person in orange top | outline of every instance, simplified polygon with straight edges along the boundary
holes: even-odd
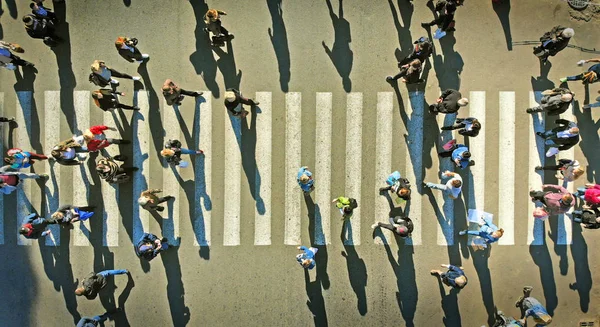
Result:
[[[107,147],[112,144],[129,144],[131,141],[120,139],[107,138],[103,131],[108,130],[117,131],[117,129],[112,127],[108,127],[103,125],[96,125],[98,126],[93,126],[88,129],[80,136],[74,136],[73,139],[77,142],[83,147],[87,148],[87,151],[92,152],[96,152]]]

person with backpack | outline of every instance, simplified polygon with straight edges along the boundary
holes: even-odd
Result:
[[[389,217],[389,224],[381,222],[377,222],[370,227],[373,229],[380,227],[390,230],[395,234],[402,238],[410,237],[411,234],[414,229],[414,225],[412,221],[409,217],[403,216],[397,216],[395,217]]]
[[[559,115],[567,111],[572,102],[574,97],[574,93],[567,88],[553,88],[555,89],[546,90],[542,92],[543,96],[541,100],[541,104],[538,106],[526,109],[526,112],[531,114],[539,112],[545,112],[549,116],[554,116]]]
[[[11,52],[12,51],[23,54],[24,50],[19,44],[0,41],[0,66],[10,70],[14,70],[17,66],[30,67],[34,67],[34,64],[22,59]]]
[[[466,118],[456,118],[454,125],[441,127],[441,130],[452,130],[459,129],[458,134],[468,137],[476,137],[481,129],[481,124],[477,118],[473,117],[468,117]]]
[[[561,25],[553,27],[551,31],[545,33],[540,39],[541,45],[533,48],[533,53],[544,63],[548,62],[548,56],[555,56],[559,52],[566,48],[569,42],[574,35],[574,30],[571,28],[562,27]]]
[[[436,101],[436,103],[429,105],[429,112],[435,115],[439,113],[450,114],[458,112],[460,108],[468,105],[470,101],[466,98],[463,98],[461,93],[459,91],[451,89],[446,89],[440,96]]]
[[[122,37],[118,37],[115,42],[115,46],[119,54],[122,57],[129,62],[132,63],[136,62],[141,64],[145,60],[150,58],[148,54],[142,54],[137,48],[138,40],[135,38]]]
[[[296,255],[296,259],[300,265],[304,268],[309,270],[313,269],[316,265],[316,260],[315,262],[314,257],[318,251],[318,249],[312,247],[308,248],[304,246],[300,246],[296,248],[301,251],[303,252],[301,253]]]
[[[128,140],[108,138],[106,136],[104,133],[105,130],[117,131],[117,129],[113,127],[109,127],[104,125],[95,125],[84,131],[83,135],[78,136],[74,136],[73,139],[77,142],[89,152],[96,152],[101,150],[113,144],[128,144],[132,143]]]
[[[342,220],[345,220],[351,218],[354,209],[358,207],[358,205],[356,199],[352,198],[348,198],[343,196],[340,196],[332,201],[336,206],[339,210],[342,215]]]
[[[103,179],[112,184],[128,182],[131,178],[132,173],[139,169],[136,167],[130,167],[123,165],[119,166],[115,161],[115,159],[120,159],[116,157],[114,159],[110,157],[106,157],[99,160],[96,165],[96,171],[102,180]]]
[[[107,111],[118,108],[126,110],[140,110],[140,108],[136,106],[131,106],[120,103],[119,100],[118,95],[124,96],[126,94],[123,92],[117,92],[110,89],[101,89],[92,92],[92,97],[96,106],[103,110],[103,111]]]
[[[448,264],[442,264],[441,266],[449,269],[445,272],[438,270],[430,270],[431,275],[439,277],[445,285],[449,286],[455,289],[462,289],[468,284],[468,280],[463,270],[463,267],[460,267]]]
[[[113,77],[123,78],[130,79],[134,81],[140,81],[142,77],[138,76],[132,76],[127,74],[121,73],[114,69],[107,66],[104,61],[100,60],[95,60],[90,67],[92,72],[89,76],[89,81],[94,84],[101,87],[105,87],[109,85],[115,88],[119,85],[119,81],[115,80]]]
[[[105,270],[97,273],[93,272],[89,273],[82,281],[81,286],[74,291],[77,296],[85,296],[88,300],[92,300],[96,298],[100,290],[106,287],[107,283],[107,278],[110,276],[126,274],[130,275],[128,269],[119,269],[117,270]],[[75,283],[78,284],[78,279]]]
[[[386,181],[387,186],[379,189],[380,193],[383,192],[391,191],[397,195],[400,198],[406,201],[409,201],[411,197],[410,181],[407,179],[402,177],[399,171],[395,171],[389,175]]]
[[[187,164],[182,164],[181,154],[196,155],[200,155],[204,153],[202,150],[193,150],[182,148],[182,143],[178,140],[173,140],[169,139],[166,143],[164,149],[160,152],[161,156],[165,158],[167,162],[173,166],[180,166],[183,168],[187,167]]]
[[[46,160],[49,158],[42,154],[38,154],[31,152],[24,151],[18,148],[12,148],[7,151],[8,156],[4,161],[9,164],[12,169],[18,170],[24,168],[29,168],[35,163],[34,159],[37,160]]]
[[[422,69],[422,62],[418,59],[413,59],[412,61],[406,64],[402,65],[399,64],[400,72],[394,76],[387,76],[386,81],[390,82],[398,80],[400,78],[402,78],[402,82],[409,84],[422,83],[423,81],[420,76]]]
[[[36,213],[31,213],[23,219],[21,227],[19,229],[19,234],[23,235],[26,239],[37,239],[51,234],[51,230],[46,229],[48,225],[53,224],[57,224],[58,222],[54,220],[49,220],[45,218],[41,217]]]
[[[167,104],[171,106],[175,104],[179,106],[184,99],[184,95],[194,97],[196,98],[203,95],[203,92],[193,91],[188,91],[181,88],[170,79],[167,79],[164,83],[162,87],[162,92]]]
[[[58,210],[51,215],[52,219],[63,226],[67,226],[73,224],[78,221],[84,221],[88,220],[92,215],[93,217],[95,206],[80,206],[64,205],[56,209]]]
[[[237,90],[233,88],[228,88],[224,95],[224,103],[228,111],[234,116],[238,116],[244,119],[248,113],[240,104],[254,106],[258,106],[260,102],[257,102],[252,99],[247,98],[243,97],[241,93]]]
[[[53,20],[36,17],[34,14],[29,14],[24,16],[23,16],[22,20],[25,26],[25,30],[30,37],[36,39],[43,39],[44,44],[51,47],[57,46],[61,39],[55,35],[55,26]]]
[[[170,246],[168,243],[166,238],[159,239],[156,235],[149,233],[144,233],[141,239],[136,243],[135,248],[135,252],[138,257],[145,260],[150,261],[156,257],[162,252],[167,250]]]

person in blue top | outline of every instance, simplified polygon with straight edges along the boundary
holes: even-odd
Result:
[[[470,161],[471,155],[467,146],[462,144],[458,144],[454,143],[449,149],[441,152],[439,154],[440,157],[451,157],[456,166],[460,168],[464,168],[475,165],[475,161],[471,160]]]
[[[54,21],[54,23],[58,22],[57,18],[55,13],[54,13],[49,9],[43,6],[43,1],[45,0],[31,0],[33,1],[30,5],[31,10],[32,8],[32,14],[41,19],[49,19],[53,21]]]
[[[447,264],[443,264],[440,266],[447,268],[448,270],[447,272],[443,272],[439,270],[430,270],[431,275],[440,277],[443,283],[448,286],[458,289],[462,289],[466,286],[468,282],[467,278],[462,269],[462,267],[458,267],[453,265]]]
[[[386,181],[387,186],[379,189],[380,193],[383,192],[392,191],[400,198],[407,201],[410,200],[411,192],[410,186],[411,188],[410,182],[408,179],[401,177],[400,172],[396,171],[389,175]]]
[[[303,251],[304,252],[296,255],[296,259],[301,266],[306,269],[312,269],[315,267],[316,263],[314,259],[315,254],[317,253],[318,249],[312,247],[308,248],[304,246],[297,247],[297,249]]]
[[[309,195],[314,189],[314,181],[312,177],[312,173],[309,170],[307,166],[304,166],[299,169],[297,176],[297,181],[300,186],[304,192],[305,195]]]
[[[159,239],[156,235],[149,233],[145,233],[142,237],[138,242],[135,247],[135,252],[138,257],[150,261],[160,254],[163,251],[168,250],[169,246],[166,238]]]
[[[78,323],[76,327],[95,327],[100,326],[101,323],[105,321],[109,318],[109,314],[108,312],[101,315],[99,315],[92,317],[82,317]]]
[[[49,220],[45,218],[41,217],[36,213],[32,213],[25,217],[22,222],[22,225],[19,230],[19,234],[23,235],[26,239],[37,239],[51,234],[51,230],[46,229],[49,224],[55,224],[58,222],[54,220]]]
[[[496,242],[499,238],[503,236],[504,230],[496,226],[489,217],[482,216],[480,220],[479,225],[480,226],[479,230],[463,230],[459,232],[459,235],[464,235],[468,234],[470,235],[479,236],[484,239],[487,244]]]
[[[47,160],[48,158],[47,156],[30,152],[24,151],[18,148],[12,148],[7,153],[8,157],[4,161],[9,164],[11,168],[16,170],[24,168],[28,168],[36,162],[32,159],[41,160]]]
[[[515,304],[516,307],[521,309],[523,318],[524,317],[525,321],[529,316],[533,318],[536,324],[536,327],[549,325],[552,321],[552,317],[548,313],[545,307],[536,299],[530,296],[533,289],[533,287],[527,286],[523,288],[523,296],[521,296]]]
[[[600,64],[595,64],[588,68],[587,72],[584,72],[578,75],[572,76],[568,76],[560,79],[560,82],[563,83],[570,81],[582,80],[582,84],[589,84],[597,82],[600,76]],[[595,59],[581,60],[579,64],[587,63],[591,62],[600,63],[600,57]]]

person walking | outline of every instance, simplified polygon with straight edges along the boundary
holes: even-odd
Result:
[[[299,170],[297,174],[297,181],[299,185],[304,192],[304,195],[307,196],[314,190],[314,181],[312,177],[312,174],[307,166],[302,166]]]
[[[385,80],[389,82],[396,81],[401,78],[403,83],[410,84],[421,83],[424,81],[420,77],[422,70],[422,62],[418,59],[413,59],[412,61],[406,64],[402,65],[399,62],[398,67],[400,68],[400,72],[394,76],[387,76]]]
[[[169,139],[165,145],[165,148],[160,152],[161,156],[165,158],[167,162],[173,166],[179,166],[182,168],[188,167],[186,162],[182,161],[181,156],[182,154],[195,155],[201,155],[205,153],[201,150],[193,150],[182,148],[182,143],[178,140],[173,140]]]
[[[45,19],[37,17],[33,14],[29,14],[24,16],[23,16],[22,20],[24,24],[26,32],[31,38],[38,39],[43,39],[44,44],[51,47],[57,46],[61,39],[55,35],[55,25],[53,21],[49,19]]]
[[[356,200],[357,199],[340,196],[332,201],[336,206],[339,210],[342,215],[342,220],[345,220],[351,218],[354,209],[358,207],[358,205]]]
[[[556,149],[556,151],[550,151],[551,149],[546,153],[547,158],[556,154],[560,151],[564,151],[569,149],[576,145],[579,141],[579,130],[576,123],[574,122],[563,119],[558,119],[554,122],[560,126],[558,126],[548,131],[542,132],[536,132],[537,135],[545,139],[545,144]]]
[[[118,95],[124,96],[126,94],[123,92],[117,92],[110,89],[101,89],[92,92],[92,97],[96,106],[103,110],[103,111],[107,111],[118,108],[126,110],[140,110],[140,108],[136,106],[131,106],[120,103],[119,100]]]
[[[587,205],[593,208],[598,208],[600,205],[600,185],[596,184],[586,183],[584,187],[580,187],[574,195],[585,201]]]
[[[51,20],[54,24],[58,23],[57,15],[48,8],[44,7],[43,2],[45,1],[43,0],[32,0],[32,3],[30,3],[30,7],[32,10],[32,14],[41,19],[47,19]]]
[[[26,239],[37,239],[51,234],[51,230],[46,229],[48,225],[53,224],[57,224],[58,222],[54,220],[49,220],[45,218],[41,217],[36,213],[31,213],[23,219],[21,227],[19,229],[19,234],[23,235]]]
[[[600,75],[600,62],[600,58],[593,59],[581,60],[578,63],[578,65],[583,65],[584,63],[588,63],[592,62],[597,63],[589,67],[587,71],[577,75],[560,78],[560,82],[563,83],[570,81],[574,81],[581,80],[583,84],[591,84],[597,82]]]
[[[12,53],[12,51],[19,53],[24,53],[24,50],[19,44],[0,41],[0,66],[10,70],[16,69],[16,66],[30,67],[34,67],[34,64],[20,58]]]
[[[53,160],[62,165],[75,165],[84,164],[86,156],[87,148],[82,147],[79,143],[72,138],[69,138],[53,147],[51,153]]]
[[[78,221],[85,221],[89,219],[94,213],[95,206],[80,206],[64,205],[58,208],[56,212],[51,215],[51,218],[58,223],[64,226],[67,226],[73,224]]]
[[[383,192],[391,191],[397,195],[400,198],[406,201],[409,201],[411,197],[410,181],[407,179],[402,177],[399,171],[395,171],[389,175],[386,181],[387,186],[379,189],[380,193]]]
[[[99,315],[92,317],[82,317],[76,326],[77,327],[96,327],[101,326],[100,324],[107,320],[110,316],[108,312],[101,315]]]
[[[530,190],[530,196],[533,201],[539,201],[545,206],[547,211],[552,215],[557,214],[566,214],[575,203],[575,200],[572,194],[568,190],[561,186],[557,185],[545,184],[542,189],[548,189],[551,191],[540,191]]]
[[[87,151],[92,152],[97,152],[107,147],[112,144],[128,144],[132,143],[128,140],[120,139],[107,138],[103,131],[109,130],[113,131],[117,131],[117,129],[113,127],[109,127],[104,125],[95,125],[84,131],[83,135],[78,136],[74,136],[74,140],[79,143],[80,146],[84,147]]]
[[[561,173],[554,176],[558,179],[562,179],[566,182],[572,182],[576,180],[583,175],[585,171],[580,167],[580,163],[576,160],[566,159],[559,159],[557,165],[541,166],[536,166],[534,170],[549,170],[558,171]]]
[[[22,179],[35,179],[44,178],[44,182],[49,176],[45,174],[25,173],[21,172],[8,171],[9,166],[5,166],[0,168],[0,193],[9,194],[16,190],[17,187]]]
[[[167,250],[169,247],[169,245],[166,238],[159,239],[156,235],[149,233],[144,233],[141,239],[136,243],[135,250],[136,255],[140,258],[149,261],[153,260],[156,257],[162,252]]]
[[[435,115],[439,113],[449,114],[456,113],[460,108],[468,105],[470,101],[466,98],[463,98],[461,93],[458,90],[448,89],[443,92],[437,100],[435,104],[429,105],[429,112]]]
[[[442,175],[442,178],[447,177],[451,178],[444,184],[437,184],[428,182],[423,184],[424,186],[432,189],[437,189],[442,191],[447,194],[449,198],[454,199],[458,199],[462,188],[462,177],[457,173],[449,171],[445,171]]]
[[[129,62],[132,63],[136,62],[141,64],[145,60],[151,57],[147,54],[142,54],[137,48],[138,40],[135,38],[122,37],[118,37],[115,42],[115,46],[119,54],[122,57]]]
[[[92,272],[83,278],[80,288],[79,286],[75,291],[76,296],[85,296],[88,300],[92,300],[96,298],[98,293],[101,289],[105,288],[107,284],[107,278],[110,276],[126,274],[130,272],[126,269],[120,269],[116,270],[105,270],[98,273]]]
[[[574,35],[574,30],[571,28],[567,28],[559,25],[554,27],[553,27],[551,31],[545,33],[540,39],[541,45],[533,48],[533,53],[545,64],[548,60],[548,56],[555,56],[559,52],[566,48],[569,42]]]
[[[167,104],[171,106],[175,104],[179,106],[184,99],[184,95],[194,97],[196,98],[203,95],[203,92],[193,91],[188,91],[181,88],[170,79],[166,79],[162,87],[162,92]]]
[[[436,3],[435,10],[439,16],[429,23],[421,23],[422,28],[428,28],[436,24],[441,32],[437,38],[441,38],[448,32],[455,31],[454,22],[454,17],[457,7],[461,5],[461,0],[441,0]]]
[[[131,167],[123,165],[119,166],[115,161],[115,159],[124,159],[123,157],[119,158],[115,157],[114,159],[110,157],[103,158],[98,161],[96,165],[96,171],[102,180],[103,179],[112,184],[128,182],[131,178],[132,173],[139,169],[136,167]]]
[[[398,65],[400,67],[418,58],[422,65],[433,53],[433,44],[428,37],[421,37],[412,43],[414,44],[411,54],[410,54],[399,62]]]
[[[34,159],[37,160],[46,160],[49,158],[44,155],[31,152],[24,151],[18,148],[11,148],[7,152],[8,157],[4,161],[9,164],[12,169],[18,170],[24,168],[29,168],[35,163]]]
[[[213,37],[211,38],[212,44],[216,46],[223,46],[225,41],[230,41],[234,39],[234,35],[229,33],[229,31],[222,26],[221,16],[227,15],[226,12],[214,9],[209,9],[204,17],[204,22],[207,27],[203,30],[208,34],[212,33]]]
[[[119,81],[115,80],[113,77],[130,79],[134,81],[140,81],[142,77],[138,76],[132,76],[127,74],[121,73],[114,69],[107,66],[104,61],[100,60],[95,60],[90,67],[92,72],[89,76],[89,81],[94,84],[101,87],[105,87],[110,84],[114,89],[119,85]]]
[[[243,97],[241,93],[237,90],[233,88],[228,88],[224,95],[224,103],[228,111],[234,116],[239,116],[244,119],[248,113],[240,104],[254,106],[258,106],[260,102],[256,102],[255,100]]]
[[[573,100],[574,96],[573,92],[566,88],[554,88],[542,92],[543,96],[541,100],[541,105],[534,107],[526,109],[526,112],[531,114],[539,112],[546,112],[548,116],[554,116],[559,115],[567,111]]]
[[[452,130],[459,129],[458,134],[469,137],[476,137],[481,129],[481,123],[476,118],[472,117],[468,117],[466,118],[456,118],[454,125],[441,127],[441,130]]]
[[[481,237],[485,240],[486,244],[490,244],[498,241],[503,235],[504,231],[502,228],[498,228],[492,221],[490,217],[482,216],[480,220],[479,225],[480,226],[478,230],[465,230],[459,231],[459,235],[472,235]]]
[[[300,246],[296,248],[301,251],[303,252],[301,253],[296,255],[296,259],[300,265],[304,268],[309,270],[313,269],[316,265],[316,263],[314,259],[314,257],[318,251],[318,249],[312,247],[308,248],[304,246]]]
[[[475,161],[471,160],[470,161],[471,155],[467,146],[463,144],[457,144],[455,140],[451,140],[443,147],[447,147],[447,149],[439,153],[439,156],[443,158],[451,157],[452,161],[456,166],[458,168],[464,168],[475,165]]]
[[[381,222],[374,223],[371,227],[372,229],[379,228],[377,227],[384,228],[390,230],[395,234],[403,238],[411,237],[410,236],[414,229],[414,225],[412,221],[409,217],[401,216],[394,217],[389,217],[389,224]]]
[[[582,209],[573,211],[572,214],[572,220],[576,223],[580,223],[581,228],[590,229],[596,229],[600,228],[600,210],[596,207],[592,207],[584,206]]]
[[[515,306],[520,309],[525,320],[529,317],[532,317],[537,325],[535,326],[545,326],[549,325],[552,321],[552,317],[548,313],[545,307],[535,298],[531,297],[531,293],[534,288],[530,286],[523,287],[523,295],[516,301]]]
[[[460,267],[448,264],[442,264],[441,267],[448,268],[446,272],[439,270],[430,270],[431,275],[439,277],[445,285],[449,286],[456,289],[462,289],[468,284],[468,280],[464,272],[462,267]]]
[[[164,210],[164,206],[160,206],[160,204],[176,198],[174,196],[168,195],[164,197],[159,197],[155,194],[163,192],[161,189],[149,189],[144,191],[143,191],[138,199],[138,204],[143,208],[149,211],[154,210],[161,212]]]

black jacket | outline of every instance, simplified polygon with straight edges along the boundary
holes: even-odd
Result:
[[[558,149],[561,151],[567,150],[574,146],[578,143],[580,138],[579,134],[568,138],[550,137],[549,139],[558,145]],[[563,119],[557,119],[555,122],[560,125],[551,130],[555,133],[568,130],[569,128],[570,121]]]
[[[101,275],[92,272],[82,280],[82,286],[84,287],[84,291],[83,295],[88,299],[95,299],[99,291],[106,286],[107,282],[105,278]]]
[[[233,88],[230,88],[226,90],[234,92],[236,98],[235,101],[231,102],[225,101],[224,103],[226,107],[231,113],[233,115],[238,115],[242,112],[236,112],[235,109],[238,105],[242,104],[249,105],[254,105],[255,103],[253,100],[249,99],[243,97],[239,91]]]
[[[101,109],[105,111],[115,108],[118,108],[119,102],[118,98],[116,94],[120,94],[119,92],[115,92],[109,89],[99,89],[100,93],[102,94],[102,98],[96,99],[94,98],[96,105]]]
[[[444,113],[455,113],[459,110],[460,106],[458,104],[458,100],[462,99],[462,95],[459,91],[451,89],[447,89],[441,94],[440,98],[442,98],[442,102],[438,104],[438,111]]]
[[[552,28],[551,32],[547,32],[539,39],[542,43],[542,48],[548,51],[549,56],[555,56],[559,52],[565,48],[569,45],[570,38],[566,38],[562,36],[562,33],[566,28],[559,25]]]
[[[52,21],[47,19],[41,19],[32,14],[26,15],[33,18],[33,25],[29,28],[26,27],[26,31],[29,36],[33,38],[42,39],[48,36],[53,36],[55,27]]]

